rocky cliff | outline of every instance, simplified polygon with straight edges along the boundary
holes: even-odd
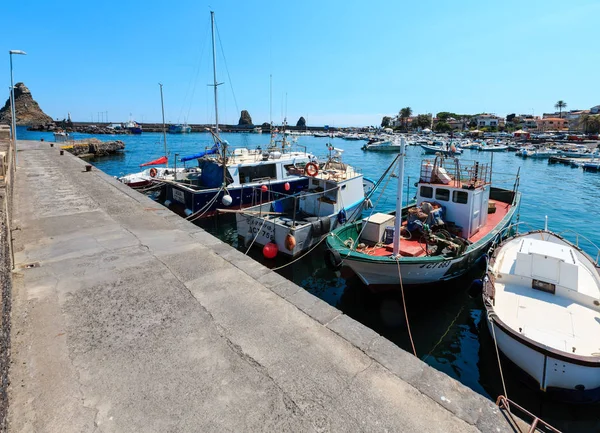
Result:
[[[52,118],[43,112],[36,101],[32,97],[30,90],[22,83],[17,83],[14,90],[16,115],[17,125],[45,125],[53,122]],[[10,98],[9,98],[2,109],[0,109],[0,123],[4,123],[9,124],[11,121],[11,113]]]

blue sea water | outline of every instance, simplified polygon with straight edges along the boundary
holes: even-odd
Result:
[[[417,355],[430,365],[446,373],[490,399],[495,399],[502,391],[494,349],[486,327],[481,325],[485,320],[480,299],[468,297],[469,277],[444,293],[436,293],[435,299],[407,300],[409,322]],[[591,173],[558,164],[550,165],[546,160],[522,159],[511,153],[485,153],[466,149],[461,159],[493,163],[494,185],[512,188],[518,171],[520,175],[519,189],[523,195],[518,218],[526,224],[521,230],[542,229],[547,215],[549,228],[573,241],[577,240],[575,232],[592,241],[587,242],[579,238],[580,246],[596,259],[597,249],[591,243],[600,245],[600,232],[597,228],[600,212],[595,206],[600,200],[600,173]],[[412,351],[401,301],[397,293],[371,294],[352,276],[332,272],[324,267],[321,253],[316,252],[280,272],[284,275],[407,350]],[[564,431],[600,431],[600,406],[575,406],[551,402],[522,384],[516,371],[504,365],[509,397]],[[138,136],[129,135],[97,136],[101,140],[121,140],[127,145],[122,155],[96,159],[91,162],[100,169],[113,176],[139,171],[139,165],[163,155],[162,133],[145,133]],[[360,149],[364,142],[306,136],[300,136],[296,143],[317,155],[327,155],[327,143],[344,150],[344,161],[360,169],[366,177],[377,180],[393,159],[393,154],[365,152]],[[208,133],[183,135],[167,135],[170,160],[195,153],[213,144]],[[408,147],[405,168],[406,177],[404,199],[414,196],[421,160],[426,158],[419,147]],[[218,220],[204,221],[200,225],[223,239],[236,244],[235,223],[220,216]],[[232,146],[265,147],[269,140],[269,134],[221,134]],[[398,180],[392,179],[379,199],[374,199],[378,211],[386,211],[394,208]],[[54,141],[52,134],[19,129],[19,139]],[[260,252],[252,251],[251,255],[260,260]],[[75,134],[76,139],[90,136]]]

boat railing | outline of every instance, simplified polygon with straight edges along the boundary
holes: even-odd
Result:
[[[513,223],[499,231],[492,243],[490,250],[494,248],[505,239],[511,236],[519,234],[519,228],[524,225],[528,231],[543,231],[534,227],[529,223],[525,221],[518,221],[520,222]],[[567,237],[563,234],[570,234],[575,236],[575,246],[581,250],[585,250],[580,244],[582,239],[587,242],[586,246],[596,250],[594,262],[596,266],[600,266],[600,247],[587,237],[571,229],[566,229],[560,232],[556,232],[554,233],[562,237]]]
[[[449,176],[452,184],[456,187],[460,187],[462,183],[475,187],[481,186],[491,183],[491,166],[486,163],[481,163],[477,161],[466,161],[455,158],[446,158],[442,156],[437,156],[433,162],[428,159],[422,161],[421,166],[420,177],[421,181],[429,179],[431,183],[436,183],[444,176]]]
[[[506,410],[511,418],[513,423],[518,427],[518,421],[513,418],[513,409],[517,410],[528,417],[532,420],[529,428],[528,433],[533,433],[542,428],[546,431],[550,431],[554,433],[561,433],[560,431],[543,420],[508,398],[501,394],[496,400],[496,404],[502,411],[502,409]]]

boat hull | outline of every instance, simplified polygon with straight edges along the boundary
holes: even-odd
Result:
[[[499,350],[515,365],[534,381],[539,387],[541,391],[551,394],[554,399],[582,403],[588,403],[600,401],[600,363],[588,364],[571,360],[564,356],[558,356],[549,351],[543,346],[520,336],[498,319],[493,313],[493,310],[486,301],[486,309],[488,313],[487,327],[490,333],[496,340]]]
[[[462,152],[458,149],[454,150],[448,149],[444,149],[440,147],[435,146],[423,145],[422,143],[421,148],[423,149],[425,154],[429,154],[433,155],[438,153],[447,156],[453,156],[462,154]]]
[[[368,286],[379,285],[393,285],[397,287],[402,280],[402,285],[411,286],[416,286],[449,281],[462,276],[481,260],[482,256],[487,253],[493,243],[510,225],[520,202],[520,193],[498,189],[496,198],[513,195],[511,208],[501,221],[482,238],[472,244],[460,255],[456,257],[431,256],[411,257],[402,257],[397,261],[390,256],[386,257],[374,257],[354,251],[340,245],[339,239],[355,239],[355,235],[349,232],[350,225],[334,233],[335,237],[328,240],[328,248],[333,251],[337,251],[341,259],[341,264],[348,267]]]
[[[398,267],[397,261],[391,258],[376,262],[350,257],[345,258],[343,263],[354,271],[365,285],[371,286],[376,285],[399,285],[402,278],[402,284],[408,286],[416,286],[448,281],[461,276],[470,270],[473,266],[490,247],[492,240],[458,257],[445,259],[440,257],[408,258],[400,258]]]
[[[277,244],[279,253],[293,258],[303,253],[311,248],[321,241],[323,236],[340,225],[338,219],[338,213],[324,217],[316,218],[314,223],[297,227],[287,226],[260,218],[256,218],[242,214],[237,214],[236,218],[238,237],[244,240],[245,245],[253,244],[263,246],[268,243],[273,242]],[[353,222],[361,216],[365,201],[359,203],[346,209],[347,222]],[[291,249],[286,248],[286,238],[289,233],[295,238],[295,246]],[[271,205],[263,205],[264,211],[268,211]],[[326,219],[330,221],[323,221]]]
[[[269,202],[283,194],[287,195],[299,192],[308,187],[308,177],[299,177],[295,179],[289,179],[263,184],[268,187],[268,191],[262,192],[261,185],[228,187],[226,192],[218,188],[194,190],[184,184],[176,182],[165,182],[162,200],[163,204],[182,216],[188,216],[194,214],[204,217],[210,217],[219,209],[234,209]],[[224,195],[229,195],[233,202],[227,206],[222,203]],[[286,189],[285,183],[289,183],[289,190]]]

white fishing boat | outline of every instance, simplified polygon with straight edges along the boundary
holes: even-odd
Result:
[[[161,182],[169,180],[177,180],[179,175],[179,179],[186,174],[199,172],[199,170],[193,169],[186,169],[185,167],[175,168],[177,167],[169,168],[168,163],[166,128],[164,114],[163,85],[159,83],[161,99],[162,120],[163,134],[164,155],[161,157],[152,161],[140,164],[140,167],[154,166],[164,164],[166,167],[154,167],[137,172],[117,177],[117,180],[135,189],[146,188],[157,182]]]
[[[502,145],[496,144],[494,145],[488,145],[482,146],[478,149],[481,151],[490,152],[498,152],[507,151],[508,149],[508,145]]]
[[[421,148],[424,150],[425,154],[439,154],[447,156],[451,156],[463,154],[462,153],[461,149],[457,148],[455,144],[451,143],[445,143],[439,142],[432,144],[420,144]]]
[[[244,209],[236,214],[238,237],[244,239],[245,245],[253,245],[264,246],[270,243],[277,245],[277,251],[287,256],[296,257],[322,241],[324,235],[339,226],[356,220],[370,203],[368,198],[376,189],[376,183],[366,178],[352,167],[342,162],[339,156],[340,152],[337,148],[337,157],[330,156],[326,162],[320,165],[319,169],[311,173],[308,188],[300,193],[279,198],[273,201]]]
[[[70,134],[69,134],[64,131],[60,131],[58,132],[54,132],[54,138],[55,142],[67,142],[70,137]]]
[[[554,149],[542,148],[540,149],[524,149],[520,155],[524,158],[545,159],[554,156],[559,156],[558,151]]]
[[[416,203],[402,209],[403,169],[399,169],[396,211],[389,213],[375,213],[364,220],[349,224],[335,230],[327,239],[328,250],[326,263],[337,269],[342,265],[350,267],[366,285],[406,285],[416,286],[450,280],[462,275],[474,266],[487,251],[497,235],[509,225],[520,201],[517,175],[513,189],[502,189],[491,186],[491,165],[475,162],[469,163],[456,159],[437,156],[434,161],[424,160],[421,165],[420,179],[417,184]],[[404,147],[399,154],[404,155]]]
[[[200,171],[195,168],[188,168],[180,167],[176,168],[162,167],[150,167],[152,168],[145,169],[139,172],[127,174],[117,178],[119,181],[135,189],[150,187],[154,182],[161,182],[167,180],[175,180],[180,179],[192,173],[198,174]]]
[[[586,158],[593,157],[593,153],[590,150],[586,145],[573,145],[558,151],[559,156],[570,158]]]
[[[600,397],[600,281],[598,262],[600,249],[594,259],[577,246],[557,234],[545,230],[518,234],[505,240],[496,247],[490,260],[484,286],[483,297],[488,319],[488,327],[500,351],[538,384],[540,389],[562,400],[573,400],[579,402],[598,401]]]
[[[400,143],[396,140],[392,139],[372,139],[360,149],[367,151],[390,152],[399,152],[400,147]]]

